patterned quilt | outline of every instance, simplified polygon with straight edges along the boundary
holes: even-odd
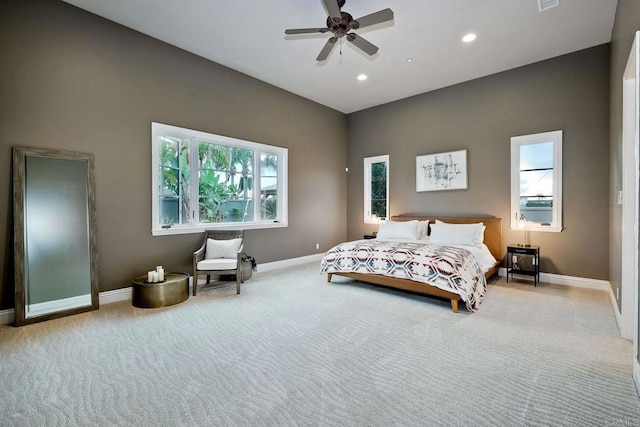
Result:
[[[468,310],[474,312],[478,309],[481,301],[486,292],[486,279],[475,257],[467,250],[460,248],[430,243],[382,241],[372,239],[348,242],[335,246],[324,255],[321,264],[321,273],[345,273],[349,272],[371,274],[410,279],[415,281],[429,284],[438,288],[458,294],[465,303]]]

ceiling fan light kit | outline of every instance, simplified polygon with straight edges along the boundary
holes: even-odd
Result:
[[[329,14],[326,21],[326,28],[313,28],[291,29],[285,30],[285,34],[289,35],[331,32],[333,35],[327,42],[316,59],[318,61],[325,61],[339,39],[346,36],[347,41],[369,55],[373,55],[378,51],[378,47],[374,45],[362,37],[350,31],[393,20],[394,16],[392,10],[388,8],[362,17],[357,19],[353,19],[352,15],[341,10],[344,5],[346,0],[322,0]]]

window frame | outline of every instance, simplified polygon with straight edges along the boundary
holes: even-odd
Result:
[[[363,206],[364,222],[366,224],[377,224],[384,220],[388,220],[390,217],[389,202],[389,154],[385,155],[382,155],[364,158],[364,202]],[[371,208],[371,185],[372,165],[375,163],[380,163],[382,162],[386,163],[386,211],[387,215],[386,218],[373,217],[370,212]]]
[[[152,142],[152,236],[198,233],[206,230],[217,229],[238,229],[242,230],[253,229],[280,228],[288,227],[288,149],[220,135],[160,123],[152,122]],[[199,167],[198,146],[200,142],[212,143],[237,148],[252,150],[254,154],[253,159],[253,198],[254,220],[249,222],[199,223],[199,208],[196,207],[199,202]],[[167,228],[161,224],[159,216],[160,210],[159,192],[160,182],[160,161],[159,157],[160,137],[169,137],[190,140],[189,152],[190,172],[190,200],[197,205],[191,205],[190,221],[186,224],[173,224]],[[260,220],[260,206],[261,154],[276,155],[278,160],[277,171],[277,206],[278,218],[274,220]]]
[[[534,134],[517,136],[511,138],[511,215],[510,228],[513,230],[523,230],[519,222],[520,213],[520,147],[526,145],[553,142],[553,193],[552,221],[548,227],[534,222],[526,221],[526,228],[528,231],[561,232],[563,229],[562,218],[562,207],[563,203],[562,186],[562,154],[563,130],[552,131]]]

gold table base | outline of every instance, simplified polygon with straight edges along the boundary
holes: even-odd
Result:
[[[141,308],[158,308],[177,304],[189,299],[189,275],[184,273],[165,273],[165,281],[158,283],[146,283],[147,275],[136,277],[132,282],[132,305]]]

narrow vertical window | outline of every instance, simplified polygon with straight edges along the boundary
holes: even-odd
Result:
[[[277,156],[270,154],[262,153],[260,159],[261,166],[260,187],[260,204],[261,202],[260,214],[262,220],[277,220],[278,216],[278,160]]]
[[[512,169],[511,228],[517,228],[525,221],[529,230],[546,231],[562,231],[562,130],[537,134],[514,137],[511,140]]]
[[[190,193],[189,140],[180,138],[163,136],[159,138],[160,147],[159,172],[160,178],[158,196],[159,196],[160,216],[159,221],[162,226],[170,226],[176,224],[188,224],[190,220]]]
[[[364,223],[376,223],[382,220],[388,219],[389,215],[389,155],[381,155],[383,156],[369,157],[364,159]]]

